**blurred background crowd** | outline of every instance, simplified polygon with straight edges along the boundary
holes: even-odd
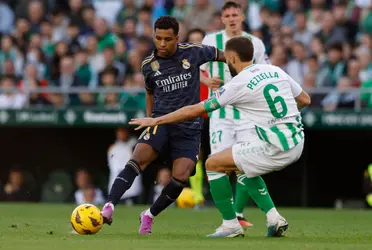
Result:
[[[179,42],[201,42],[206,33],[224,29],[221,19],[221,10],[224,0],[0,0],[0,109],[20,109],[32,107],[98,107],[112,109],[130,108],[135,109],[145,109],[145,97],[141,66],[142,60],[151,53],[154,47],[152,40],[153,25],[158,16],[169,15],[176,17],[180,24]],[[307,90],[312,96],[311,107],[331,111],[343,108],[353,108],[357,105],[363,108],[372,108],[372,0],[235,0],[242,5],[246,16],[244,30],[262,39],[272,64],[281,67]],[[79,169],[73,177],[58,172],[50,174],[39,195],[30,197],[32,178],[16,166],[9,172],[8,180],[4,183],[0,198],[11,201],[36,199],[52,201],[56,199],[84,202],[102,203],[112,180],[121,166],[130,156],[134,144],[128,136],[128,130],[118,131],[116,141],[107,153],[107,161],[110,168],[110,176],[106,176],[99,187],[95,186],[91,174],[87,169]],[[142,201],[151,202],[170,179],[170,169],[164,168],[157,172],[155,185],[151,185],[151,190]],[[138,179],[132,193],[127,194],[132,197],[142,196],[142,180]],[[120,162],[112,162],[112,149],[122,153]],[[128,204],[137,200],[123,197]],[[65,188],[64,192],[58,192],[57,188]]]
[[[0,67],[1,81],[0,108],[21,108],[31,106],[96,106],[110,108],[120,108],[125,107],[144,108],[143,82],[140,70],[142,60],[153,50],[152,35],[154,22],[159,16],[167,14],[176,17],[180,23],[180,41],[201,41],[206,32],[213,32],[224,28],[220,18],[220,10],[223,0],[60,0],[0,0],[0,32],[1,36]],[[313,106],[322,108],[327,111],[343,107],[353,107],[360,97],[362,107],[372,107],[372,94],[367,92],[362,94],[355,90],[372,88],[372,65],[371,60],[372,38],[372,2],[367,0],[235,0],[243,6],[246,17],[244,29],[263,40],[272,63],[282,68],[287,72],[306,89],[318,93],[313,95]],[[39,87],[58,87],[56,91],[41,91]],[[76,93],[69,93],[73,87],[77,89]]]

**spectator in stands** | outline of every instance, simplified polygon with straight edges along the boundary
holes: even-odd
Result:
[[[3,198],[1,198],[5,201],[14,202],[24,202],[29,201],[31,200],[31,196],[30,191],[26,186],[26,184],[24,178],[24,174],[21,169],[16,168],[12,168],[9,172],[8,180],[4,187],[3,192]]]
[[[118,24],[120,28],[121,27],[126,19],[131,18],[135,18],[137,17],[137,13],[138,11],[135,5],[133,0],[122,0],[123,4],[121,9],[117,15],[116,20],[116,24]]]
[[[297,11],[295,15],[295,21],[294,36],[294,40],[300,42],[306,46],[306,49],[309,49],[312,36],[313,36],[313,34],[307,26],[306,13],[303,11]]]
[[[321,79],[320,82],[321,86],[332,87],[336,86],[339,80],[345,73],[346,69],[345,65],[346,65],[344,60],[343,59],[343,48],[342,44],[338,43],[334,44],[333,44],[328,47],[327,57],[327,61],[321,66],[321,70],[319,71],[319,75]]]
[[[212,3],[208,0],[196,0],[196,4],[191,8],[188,11],[185,17],[185,22],[186,26],[188,29],[199,28],[204,29],[209,26],[209,25],[212,21],[213,15],[216,11],[216,9]]]
[[[292,52],[293,58],[288,64],[286,68],[287,73],[297,82],[301,85],[303,85],[303,81],[305,73],[308,71],[306,63],[306,49],[304,45],[300,42],[295,42],[292,47]]]
[[[45,79],[39,77],[38,74],[38,70],[36,65],[31,63],[31,64],[26,65],[25,69],[25,73],[23,78],[19,83],[19,88],[22,94],[23,93],[28,93],[34,89],[38,87],[45,87],[49,84],[48,83]],[[47,93],[43,93],[31,92],[28,96],[28,104],[31,106],[43,106],[52,104],[49,99],[49,97]]]
[[[102,52],[106,47],[114,47],[117,38],[109,29],[107,25],[107,21],[105,19],[101,18],[96,18],[94,22],[94,26],[93,26],[96,37],[97,35],[98,41],[98,52]]]
[[[323,106],[323,110],[326,111],[333,111],[337,109],[338,108],[352,108],[354,107],[354,103],[356,99],[356,94],[352,92],[348,91],[352,88],[351,81],[350,79],[346,77],[341,77],[343,78],[340,78],[337,84],[337,89],[328,94],[322,102],[321,105]]]
[[[0,109],[20,109],[26,106],[27,100],[27,98],[25,94],[20,93],[16,91],[16,81],[14,76],[10,75],[3,75],[1,79],[1,83],[0,85],[2,89],[2,93],[0,95]]]
[[[99,74],[99,78],[101,77],[102,73],[109,70],[114,72],[115,76],[115,83],[119,85],[123,82],[125,76],[126,70],[125,65],[119,61],[115,60],[115,51],[114,47],[110,46],[108,46],[103,49],[104,68],[103,69]]]
[[[5,3],[4,2],[0,2],[0,35],[3,34],[8,34],[12,31],[14,23],[15,17],[14,13],[13,12],[9,6]]]
[[[173,2],[175,2],[174,6],[171,10],[170,13],[170,15],[174,17],[178,20],[184,20],[188,11],[190,7],[187,3],[187,1],[185,0],[176,0]]]
[[[98,204],[103,204],[105,200],[102,191],[98,188],[94,186],[92,178],[88,171],[84,169],[79,169],[76,173],[75,179],[75,183],[77,187],[77,189],[74,194],[74,198],[76,203],[79,204],[89,203]]]

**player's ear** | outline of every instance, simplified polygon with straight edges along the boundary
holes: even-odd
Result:
[[[246,18],[245,14],[242,12],[241,13],[241,19],[243,23]]]
[[[178,44],[179,40],[179,35],[177,35],[176,37],[176,41]]]

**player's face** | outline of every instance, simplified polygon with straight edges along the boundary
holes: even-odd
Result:
[[[245,17],[240,8],[232,8],[225,9],[222,13],[221,19],[227,30],[229,30],[232,32],[237,32],[241,31],[242,27],[242,23],[244,22]]]
[[[228,65],[229,70],[232,77],[235,77],[238,73],[234,66],[236,62],[236,54],[234,52],[226,51],[225,52],[226,62]]]
[[[161,57],[168,57],[175,53],[177,46],[176,48],[178,41],[178,36],[174,33],[173,29],[169,28],[171,29],[156,29],[155,32],[154,37],[154,41],[157,51],[157,55]]]

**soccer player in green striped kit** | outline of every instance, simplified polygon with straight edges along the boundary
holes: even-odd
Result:
[[[246,141],[251,141],[257,138],[252,121],[242,119],[239,109],[232,106],[227,106],[209,114],[210,118],[210,139],[211,155],[215,154],[224,150],[239,142]],[[260,39],[247,33],[242,30],[242,25],[245,18],[240,5],[234,2],[230,1],[225,3],[222,9],[222,21],[225,26],[224,30],[206,35],[202,43],[208,45],[217,47],[224,52],[225,43],[234,36],[245,36],[251,39],[254,47],[254,63],[261,64],[271,64],[266,53],[264,44]],[[234,201],[234,206],[237,219],[243,228],[254,226],[244,218],[243,211],[250,198],[247,188],[244,183],[245,174],[241,172],[237,172],[236,195]],[[201,66],[201,70],[208,71],[210,77],[218,77],[226,84],[232,79],[227,63],[209,62]],[[222,187],[215,185],[216,182],[210,182],[210,189],[213,197]],[[221,213],[225,208],[227,203],[231,203],[231,201],[219,201],[222,203],[216,205]],[[219,175],[215,175],[215,173],[207,171],[208,179],[213,180]],[[210,96],[214,93],[210,90]],[[203,83],[203,76],[201,80]]]

